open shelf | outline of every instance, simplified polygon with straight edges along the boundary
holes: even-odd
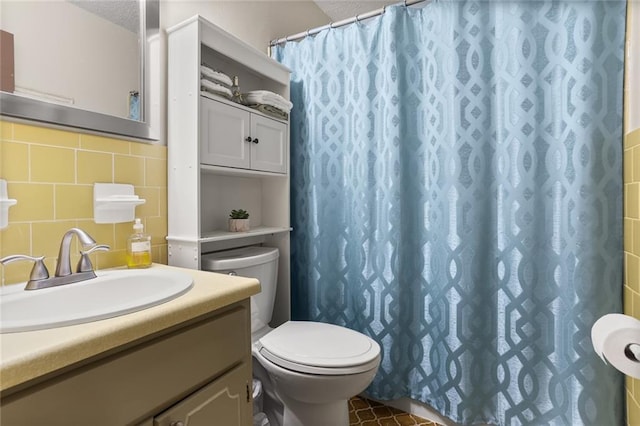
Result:
[[[293,229],[289,227],[274,227],[260,226],[255,228],[254,228],[247,232],[230,232],[221,230],[204,233],[200,239],[203,243],[207,242],[228,240],[256,236],[273,234],[287,232],[289,232]]]
[[[247,177],[262,178],[264,177],[268,178],[272,178],[287,179],[287,174],[253,170],[229,167],[225,166],[217,166],[204,164],[200,164],[200,170],[205,173],[220,175],[234,176]]]

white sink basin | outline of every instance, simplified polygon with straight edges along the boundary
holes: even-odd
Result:
[[[45,329],[94,321],[122,315],[145,309],[173,299],[189,291],[193,284],[192,277],[182,272],[163,269],[147,269],[143,270],[110,270],[96,271],[97,278],[77,283],[36,290],[24,290],[24,283],[0,287],[0,333],[18,332]]]

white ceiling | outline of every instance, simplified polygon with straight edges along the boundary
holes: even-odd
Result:
[[[137,34],[139,30],[140,23],[139,18],[139,7],[137,1],[125,0],[94,0],[90,1],[84,0],[67,0],[71,3],[85,10],[103,18],[111,22],[121,26],[130,31]]]
[[[137,2],[128,0],[94,0],[90,1],[82,0],[66,0],[74,4],[126,28],[133,32],[138,32],[139,20],[137,6]],[[345,0],[313,0],[322,11],[330,18],[331,22],[336,22],[379,9],[387,5],[396,4],[401,0],[382,1],[380,0],[361,0],[357,1]]]
[[[324,13],[330,18],[332,22],[335,22],[378,9],[382,8],[384,6],[398,3],[399,0],[390,1],[368,0],[353,1],[345,0],[313,0]]]

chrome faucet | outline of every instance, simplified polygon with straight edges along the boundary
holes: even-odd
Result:
[[[86,232],[78,228],[72,228],[64,234],[61,242],[56,266],[55,277],[49,277],[49,273],[44,263],[44,256],[39,257],[35,257],[24,255],[13,255],[0,259],[0,263],[5,264],[20,260],[27,260],[34,261],[34,266],[31,271],[29,280],[24,290],[30,290],[39,289],[68,284],[88,280],[96,277],[93,267],[88,255],[96,251],[110,250],[108,245],[100,245]],[[82,246],[83,250],[80,251],[81,257],[76,269],[76,272],[72,272],[71,267],[70,254],[73,235],[76,235]]]
[[[88,234],[84,231],[78,228],[70,228],[64,235],[61,242],[56,266],[55,277],[64,277],[72,274],[70,256],[70,249],[73,235],[75,234],[78,238],[84,249],[90,248],[96,246],[96,241]]]

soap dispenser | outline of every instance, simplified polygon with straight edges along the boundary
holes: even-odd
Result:
[[[151,236],[144,234],[144,227],[139,218],[136,218],[133,227],[134,233],[129,237],[127,247],[127,264],[128,268],[146,268],[150,267],[152,262],[151,247]]]

